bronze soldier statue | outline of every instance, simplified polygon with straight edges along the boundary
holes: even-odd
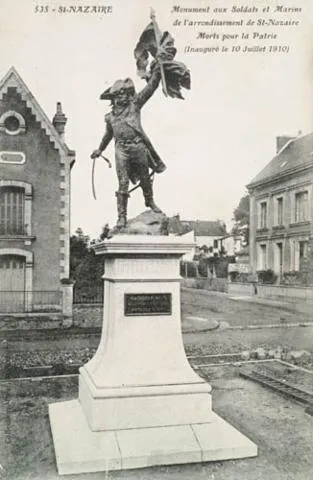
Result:
[[[132,79],[118,80],[101,95],[100,99],[111,100],[112,104],[112,111],[105,116],[106,130],[98,149],[93,152],[91,158],[99,157],[113,137],[115,141],[115,156],[118,181],[117,202],[118,215],[117,228],[126,226],[129,180],[133,183],[140,182],[144,197],[146,206],[151,208],[155,212],[162,212],[154,202],[152,185],[149,168],[154,172],[159,173],[163,172],[166,168],[141,126],[141,109],[157,89],[160,82],[160,69],[156,66],[148,80],[147,85],[137,94]]]
[[[154,201],[151,177],[149,169],[154,173],[162,173],[166,167],[155,150],[151,142],[143,130],[141,123],[141,109],[157,89],[161,80],[164,95],[176,98],[183,98],[181,94],[181,87],[190,89],[190,73],[184,64],[173,60],[176,54],[176,50],[173,39],[169,33],[160,31],[155,19],[155,13],[151,11],[151,22],[143,32],[134,51],[139,76],[147,81],[147,85],[138,93],[136,93],[133,81],[129,78],[118,80],[100,96],[100,99],[110,100],[112,105],[112,111],[105,115],[106,130],[99,146],[90,157],[94,159],[99,157],[114,137],[115,143],[115,150],[116,168],[118,180],[117,203],[118,215],[117,228],[126,227],[127,215],[127,206],[129,195],[129,182],[135,183],[139,182],[143,192],[146,206],[151,208],[155,212],[162,212]],[[149,57],[154,58],[147,72]]]

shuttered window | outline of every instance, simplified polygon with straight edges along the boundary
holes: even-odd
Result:
[[[0,235],[19,235],[24,234],[24,189],[16,187],[4,187],[0,189]]]
[[[304,191],[302,192],[296,193],[295,198],[295,221],[298,222],[307,221],[308,219],[308,191]]]

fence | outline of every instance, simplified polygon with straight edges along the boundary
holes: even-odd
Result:
[[[296,299],[301,299],[306,300],[313,301],[313,287],[294,286],[280,285],[263,285],[259,284],[257,287],[257,292],[260,297],[282,297]]]
[[[4,291],[3,289],[0,293],[0,313],[5,313],[48,312],[61,311],[61,291]]]
[[[73,295],[73,303],[76,304],[103,304],[104,294],[104,290],[103,286],[99,287],[94,287],[91,289],[74,288]]]
[[[313,287],[278,285],[265,284],[255,283],[250,283],[228,282],[228,293],[235,295],[251,296],[256,294],[260,297],[268,298],[273,297],[279,297],[295,299],[301,299],[309,301],[313,301]]]

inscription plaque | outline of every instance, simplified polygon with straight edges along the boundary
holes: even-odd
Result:
[[[171,293],[140,293],[136,294],[125,294],[124,299],[124,312],[125,316],[163,315],[171,315],[172,311],[172,302]]]

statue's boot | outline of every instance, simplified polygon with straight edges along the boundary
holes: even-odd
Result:
[[[129,194],[127,193],[116,192],[117,201],[118,219],[116,224],[116,228],[122,228],[126,226],[127,222],[127,206]]]
[[[150,207],[153,212],[158,213],[163,213],[161,209],[156,205],[152,196],[148,196],[150,197],[145,197],[145,205],[146,207]]]
[[[145,201],[145,205],[146,207],[150,207],[153,212],[158,213],[163,213],[161,209],[155,204],[153,197],[152,181],[148,174],[146,174],[141,176],[140,181]]]

